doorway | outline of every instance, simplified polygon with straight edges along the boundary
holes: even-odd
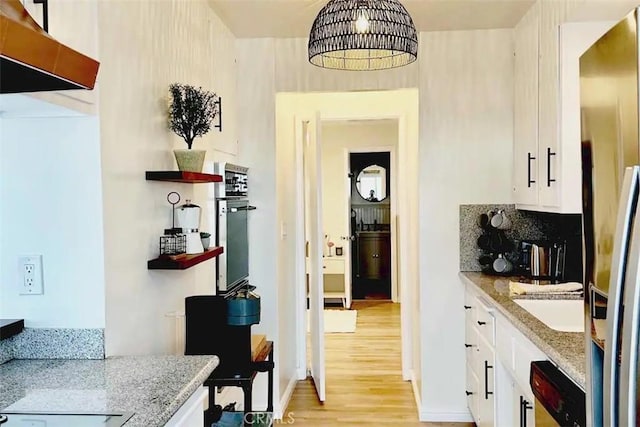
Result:
[[[285,407],[296,380],[307,378],[308,370],[306,340],[307,335],[306,320],[306,271],[317,271],[311,264],[318,265],[323,276],[322,253],[324,234],[319,235],[320,251],[316,251],[318,259],[310,255],[307,261],[305,233],[303,161],[303,122],[307,122],[319,132],[320,147],[324,147],[323,123],[331,122],[391,120],[397,123],[397,161],[391,151],[392,163],[398,163],[397,185],[391,202],[398,205],[398,215],[392,216],[392,226],[397,228],[396,238],[391,241],[392,248],[397,243],[397,255],[394,261],[398,265],[391,277],[397,277],[397,299],[403,304],[395,306],[400,310],[402,380],[407,380],[419,380],[419,372],[412,372],[412,366],[419,368],[419,327],[416,304],[418,292],[416,288],[418,269],[418,223],[417,219],[418,167],[418,93],[416,89],[404,89],[395,91],[316,93],[279,93],[276,97],[276,153],[278,170],[277,181],[277,217],[280,234],[278,249],[278,299],[290,301],[279,306],[278,317],[279,327],[287,333],[280,336],[288,343],[280,345],[281,359],[280,367],[284,370],[287,361],[294,361],[295,366],[287,365],[285,376],[288,380],[287,390],[282,399]],[[344,150],[334,159],[332,173],[326,175],[337,178],[336,186],[348,188],[349,151]],[[332,250],[342,245],[343,253],[349,245],[342,239],[350,239],[349,231],[344,234],[331,232]],[[334,200],[330,202],[340,204],[343,213],[335,216],[346,223],[344,230],[348,230],[350,207],[345,200]],[[322,375],[313,376],[316,387],[323,382]],[[363,151],[376,151],[366,149],[380,147],[361,147]],[[327,189],[330,185],[322,184],[320,189]],[[291,317],[291,311],[295,311],[295,322]],[[318,330],[312,321],[312,328]],[[316,248],[314,242],[309,245]],[[314,281],[318,279],[314,272]],[[290,373],[295,372],[295,379]]]
[[[373,118],[358,120],[334,120],[326,119],[321,121],[321,140],[322,223],[324,239],[324,281],[325,302],[339,304],[350,308],[352,299],[384,299],[398,302],[396,256],[396,221],[397,217],[395,165],[399,134],[399,120],[394,118]]]
[[[392,186],[392,177],[395,167],[391,163],[391,151],[361,152],[351,151],[349,155],[350,177],[350,203],[351,261],[351,270],[352,296],[353,300],[370,299],[392,300],[392,278],[397,268],[392,262],[392,244],[396,235],[392,231],[392,201],[395,196]],[[397,127],[397,123],[391,123],[391,127]]]

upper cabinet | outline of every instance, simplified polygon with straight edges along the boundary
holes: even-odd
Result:
[[[98,3],[94,0],[78,0],[74,1],[62,0],[48,0],[48,33],[55,39],[68,47],[92,58],[98,59]],[[96,89],[92,90],[70,90],[50,92],[37,92],[29,95],[39,99],[87,114],[94,114],[97,101]],[[24,0],[24,7],[38,24],[43,27],[43,5],[34,3],[34,0]]]
[[[514,100],[515,104],[514,127],[514,180],[515,202],[519,205],[533,206],[538,204],[538,60],[538,45],[540,13],[540,6],[537,2],[523,18],[515,29],[515,51]]]
[[[613,22],[591,22],[567,23],[567,18],[580,3],[554,0],[538,0],[515,28],[515,78],[514,157],[513,184],[516,206],[521,209],[561,213],[581,213],[580,109],[579,96],[579,56],[612,26]]]

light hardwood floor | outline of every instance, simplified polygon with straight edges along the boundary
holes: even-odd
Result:
[[[356,426],[371,425],[440,427],[449,426],[473,426],[473,424],[433,423],[419,423],[411,383],[402,380],[401,369],[400,305],[385,301],[368,301],[354,301],[352,309],[358,310],[356,333],[325,334],[326,374],[326,400],[323,405],[318,401],[313,384],[309,379],[299,382],[283,418],[286,422],[288,414],[296,425],[317,427],[351,425]]]

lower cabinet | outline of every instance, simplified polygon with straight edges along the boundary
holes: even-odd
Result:
[[[359,278],[366,279],[389,279],[391,274],[390,262],[391,264],[390,239],[389,234],[381,234],[373,233],[371,234],[360,234],[358,238],[358,269],[357,273]]]
[[[200,386],[178,410],[165,425],[165,427],[185,427],[204,426],[204,412],[208,404],[208,387]]]
[[[535,419],[533,403],[533,399],[531,396],[531,392],[523,390],[517,383],[512,382],[511,385],[510,393],[512,408],[512,418],[508,425],[522,427],[535,427]]]
[[[477,426],[482,427],[488,426],[535,427],[534,397],[529,384],[530,362],[537,360],[546,360],[547,356],[533,344],[505,318],[492,307],[483,297],[479,296],[467,285],[464,308],[465,314],[466,385],[465,392],[469,409]],[[495,336],[495,345],[486,338]]]
[[[496,413],[495,402],[495,356],[494,349],[485,342],[481,341],[478,354],[478,359],[480,374],[480,392],[478,398],[478,412],[479,418],[477,422],[478,427],[487,427],[495,425],[495,417]]]
[[[482,303],[469,293],[465,299],[465,317],[466,321],[465,348],[467,352],[466,375],[466,394],[469,407],[475,422],[480,427],[495,425],[495,352],[491,341],[494,325],[492,313],[487,310],[486,304]]]

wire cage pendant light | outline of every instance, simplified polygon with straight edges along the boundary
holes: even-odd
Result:
[[[308,47],[309,61],[314,65],[325,68],[347,70],[378,70],[399,67],[412,63],[417,59],[418,47],[418,35],[410,15],[398,0],[331,0],[320,11],[311,28]]]

